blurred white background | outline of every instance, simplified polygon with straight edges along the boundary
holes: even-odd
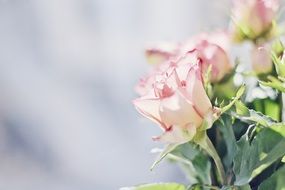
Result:
[[[228,26],[230,0],[224,0],[69,0],[0,0],[0,190],[87,190],[91,189],[106,190],[143,183],[176,181],[185,182],[184,176],[176,166],[164,163],[152,172],[148,170],[156,156],[149,153],[150,149],[162,145],[152,142],[151,136],[161,133],[158,127],[140,117],[131,104],[131,100],[136,97],[133,89],[140,76],[147,72],[148,66],[145,61],[143,49],[148,42],[165,41],[180,41],[200,32]]]

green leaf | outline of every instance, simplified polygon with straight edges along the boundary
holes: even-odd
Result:
[[[281,124],[277,124],[267,128],[261,128],[251,142],[249,137],[247,133],[237,142],[238,148],[236,154],[234,158],[234,171],[236,178],[235,185],[243,185],[248,183],[265,169],[269,166],[275,161],[285,155],[285,126]]]
[[[272,51],[271,56],[273,62],[275,66],[276,71],[279,76],[284,77],[285,75],[285,60],[282,59],[281,56],[279,56],[276,52]]]
[[[233,114],[234,116],[243,121],[250,124],[258,124],[263,126],[268,127],[276,123],[273,119],[261,113],[251,109],[249,109],[240,101],[238,101],[235,103],[236,107],[236,114]]]
[[[251,190],[250,186],[247,184],[246,185],[240,186],[223,186],[221,190]]]
[[[272,50],[275,54],[275,55],[279,56],[280,54],[281,56],[284,50],[284,46],[280,39],[278,39],[274,41],[272,45]]]
[[[187,188],[187,190],[220,190],[220,188],[215,186],[207,185],[197,184],[195,184]]]
[[[232,118],[228,115],[223,115],[219,121],[221,123],[218,128],[221,132],[226,145],[227,153],[224,159],[225,165],[228,167],[226,168],[230,168],[234,156],[237,149],[237,145],[236,140],[233,129],[232,124]]]
[[[284,156],[281,161],[281,162],[285,163],[285,156]]]
[[[217,98],[223,100],[230,100],[234,95],[235,97],[235,93],[237,89],[238,88],[234,85],[233,78],[233,77],[235,73],[236,69],[234,68],[230,74],[225,75],[223,79],[217,83],[214,83],[212,86],[212,93],[216,99]]]
[[[259,99],[257,98],[252,102],[254,106],[254,110],[255,110],[264,114],[269,117],[270,117],[276,121],[280,121],[281,110],[281,106],[278,102],[277,100],[273,100],[269,98]]]
[[[204,154],[199,148],[196,144],[192,143],[189,142],[178,146],[177,148],[167,155],[167,158],[169,158],[178,162],[181,164],[182,168],[186,173],[189,180],[191,184],[197,183],[204,184],[211,184],[211,175],[210,177],[211,171],[211,164],[207,155]]]
[[[254,106],[254,110],[256,110],[258,112],[264,113],[265,109],[264,111],[264,100],[266,99],[259,99],[257,98],[252,102]]]
[[[277,170],[274,174],[267,179],[261,183],[258,189],[259,190],[267,190],[271,189],[278,190],[285,190],[285,166],[282,166],[281,168]]]
[[[264,104],[265,110],[264,110],[266,115],[277,121],[280,121],[280,113],[281,109],[279,104],[277,102],[270,99],[266,99],[265,101],[264,99]]]
[[[179,144],[170,144],[168,145],[167,145],[165,149],[161,152],[157,159],[155,160],[150,169],[151,170],[153,170],[155,166],[156,167],[163,159],[164,158],[168,155],[167,154],[174,150]]]
[[[234,97],[230,103],[222,108],[221,109],[221,114],[225,112],[231,108],[241,97],[244,93],[245,91],[245,85],[242,85],[238,90],[235,97]]]
[[[272,76],[268,76],[267,79],[268,77],[268,81],[259,81],[259,82],[261,85],[270,87],[278,90],[282,92],[285,92],[285,86],[284,82],[283,82]]]
[[[141,185],[134,187],[128,187],[120,188],[120,190],[186,190],[186,187],[184,185],[175,183],[155,183],[153,184],[149,184]]]

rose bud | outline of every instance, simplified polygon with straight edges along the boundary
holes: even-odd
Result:
[[[164,132],[160,137],[154,137],[154,140],[171,143],[184,143],[190,141],[195,135],[197,131],[199,131],[204,119],[210,121],[213,115],[213,108],[204,88],[201,75],[201,71],[198,64],[179,64],[180,61],[184,61],[188,55],[179,59],[176,65],[171,65],[166,71],[161,74],[154,76],[153,88],[145,95],[133,101],[136,108],[142,115],[158,124]]]
[[[202,70],[204,74],[208,71],[209,66],[211,66],[211,72],[210,81],[214,83],[214,82],[218,82],[227,74],[233,69],[228,56],[229,42],[228,34],[225,32],[217,32],[210,35],[205,33],[199,35],[190,40],[190,42],[186,43],[183,48],[183,52],[191,51],[201,60]]]
[[[255,46],[251,53],[252,67],[256,74],[261,74],[268,73],[272,71],[273,65],[271,58],[270,52],[264,47],[257,47]]]
[[[232,27],[234,40],[239,41],[243,41],[241,40],[248,39],[255,40],[260,37],[266,37],[272,31],[273,23],[276,17],[277,12],[279,7],[279,0],[234,0],[234,7],[232,12],[233,16],[233,23]]]
[[[206,73],[209,67],[211,67],[210,80],[212,82],[218,82],[222,79],[223,79],[226,74],[230,73],[231,69],[232,71],[232,66],[228,57],[226,53],[220,46],[213,44],[211,44],[206,41],[202,41],[196,48],[197,48],[198,56],[201,60],[202,70],[203,73]]]

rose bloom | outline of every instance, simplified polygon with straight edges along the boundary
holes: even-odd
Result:
[[[206,74],[210,66],[211,71],[210,74],[210,81],[214,83],[222,80],[226,74],[230,73],[232,69],[232,65],[230,63],[229,57],[224,49],[217,45],[205,40],[201,40],[200,42],[196,44],[194,51],[193,49],[193,54],[195,54],[197,58],[201,59],[201,64],[203,76]]]
[[[207,71],[210,65],[211,67],[211,71],[210,82],[219,82],[227,74],[232,70],[232,66],[229,59],[228,55],[229,45],[229,40],[227,32],[217,32],[211,34],[203,33],[193,37],[183,43],[177,44],[161,44],[156,46],[152,48],[148,48],[146,52],[147,59],[151,64],[155,63],[152,71],[145,77],[140,79],[139,84],[135,87],[135,91],[140,95],[144,95],[151,88],[154,81],[154,74],[160,74],[174,62],[177,62],[177,59],[183,55],[188,53],[192,55],[187,57],[193,60],[187,62],[192,64],[195,63],[198,58],[201,65],[203,76]],[[183,64],[183,61],[180,61],[179,64]]]
[[[217,32],[207,33],[203,32],[190,38],[185,42],[180,45],[181,46],[180,48],[185,50],[183,51],[188,51],[196,48],[197,44],[199,44],[203,41],[207,41],[210,44],[214,44],[222,48],[226,53],[229,51],[230,45],[230,39],[229,32],[225,31],[215,31]]]
[[[137,110],[144,116],[158,124],[164,132],[161,136],[154,137],[154,140],[171,143],[183,143],[191,140],[202,125],[204,119],[209,120],[213,114],[213,111],[211,103],[205,91],[201,75],[201,70],[198,62],[186,64],[186,63],[181,64],[181,62],[187,62],[189,55],[187,54],[180,58],[177,62],[170,65],[166,71],[153,76],[154,80],[152,84],[152,87],[147,94],[137,99],[133,102]]]
[[[255,46],[252,51],[251,53],[252,67],[256,74],[259,74],[268,73],[272,71],[273,65],[271,58],[270,51],[264,47],[263,46],[257,47]]]
[[[258,37],[264,33],[270,31],[273,22],[276,16],[279,6],[279,0],[234,0],[234,7],[232,12],[233,16],[233,31],[235,40],[241,40],[241,35],[238,33],[242,32],[249,36],[246,37],[254,38]]]
[[[225,31],[221,31],[219,32],[215,32],[210,34],[202,33],[198,35],[191,38],[187,41],[181,46],[182,53],[192,51],[201,61],[202,70],[203,76],[207,71],[210,65],[211,71],[210,81],[214,83],[220,81],[227,74],[232,70],[232,66],[229,59],[228,54],[230,47],[229,34]]]

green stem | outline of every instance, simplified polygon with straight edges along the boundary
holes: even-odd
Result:
[[[281,92],[279,96],[281,97],[279,97],[280,107],[280,122],[283,122],[284,118],[283,114],[285,113],[283,113],[284,109],[284,104],[283,100],[285,99],[284,95],[285,94]]]
[[[215,163],[217,168],[218,174],[220,177],[221,183],[224,184],[225,184],[225,180],[226,176],[225,175],[225,171],[221,160],[216,150],[211,141],[208,137],[209,136],[206,136],[206,140],[208,148],[208,150],[207,150],[209,154],[213,159]]]
[[[204,138],[203,138],[196,142],[213,158],[213,159],[217,169],[218,175],[220,179],[219,179],[222,185],[225,185],[225,178],[226,180],[225,171],[222,162],[214,146],[208,136],[205,133]]]

